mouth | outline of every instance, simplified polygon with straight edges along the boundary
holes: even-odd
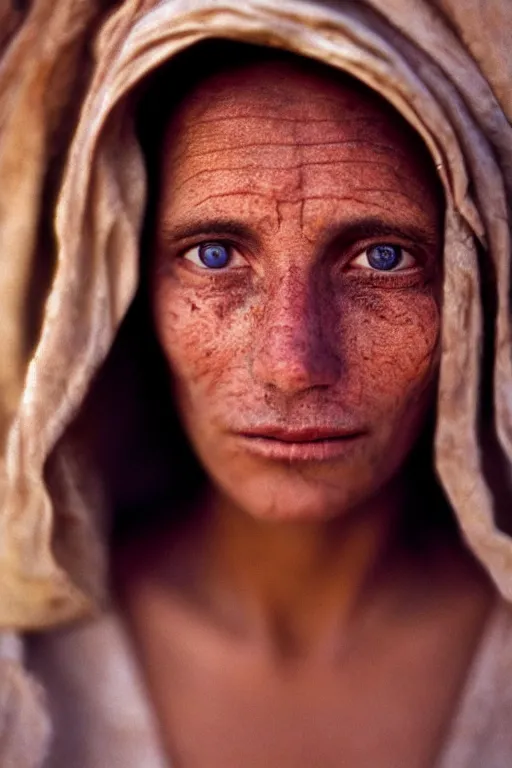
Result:
[[[363,430],[335,431],[331,429],[317,428],[294,430],[270,427],[247,431],[239,433],[240,438],[244,441],[246,449],[250,452],[264,458],[289,462],[326,461],[340,458],[348,452],[353,449],[355,443],[367,433]]]

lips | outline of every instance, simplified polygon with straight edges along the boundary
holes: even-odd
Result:
[[[331,427],[320,427],[293,429],[271,426],[245,430],[239,434],[247,450],[264,458],[291,462],[298,461],[326,461],[341,457],[353,449],[354,445],[365,434],[365,430],[335,430]]]

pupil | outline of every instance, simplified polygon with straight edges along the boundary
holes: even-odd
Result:
[[[221,244],[208,244],[200,247],[199,252],[199,256],[204,265],[214,269],[225,267],[229,260],[229,254],[227,248]]]
[[[400,247],[389,245],[378,245],[368,249],[367,255],[368,261],[372,267],[378,270],[391,270],[399,264],[402,258],[401,249]]]

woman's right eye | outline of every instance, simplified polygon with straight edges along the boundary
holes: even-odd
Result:
[[[194,247],[190,249],[183,254],[183,258],[191,262],[196,266],[204,270],[213,270],[217,271],[235,268],[248,264],[243,257],[230,245],[219,241],[212,241]]]

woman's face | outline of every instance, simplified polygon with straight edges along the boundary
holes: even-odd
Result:
[[[398,473],[421,429],[431,402],[438,357],[442,196],[425,150],[410,128],[376,96],[354,83],[328,79],[289,64],[269,62],[209,78],[187,97],[167,127],[161,163],[162,177],[152,275],[152,303],[157,334],[172,372],[175,401],[191,443],[216,487],[244,511],[259,519],[325,520],[367,501]]]

